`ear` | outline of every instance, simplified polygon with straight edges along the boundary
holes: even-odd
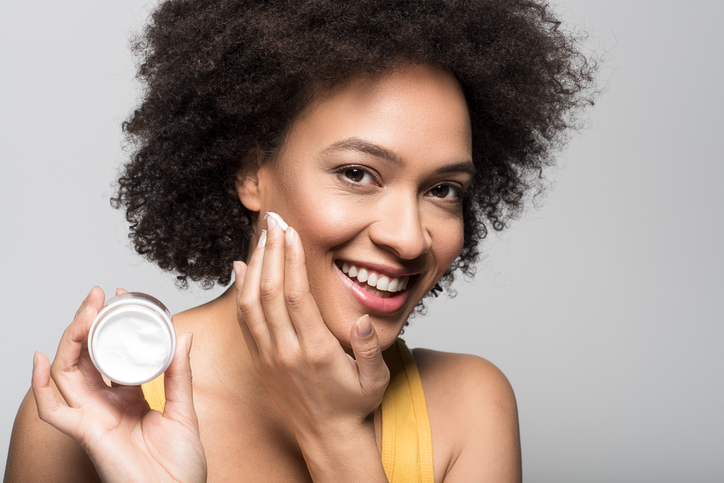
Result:
[[[263,162],[262,151],[257,147],[249,149],[241,163],[240,168],[236,174],[236,188],[238,196],[243,206],[252,212],[259,212],[261,207],[261,197],[259,183],[259,172]]]
[[[247,173],[238,172],[236,180],[236,187],[239,198],[243,206],[252,212],[259,212],[261,205],[261,199],[260,195],[258,177],[256,172],[252,173],[245,172]]]

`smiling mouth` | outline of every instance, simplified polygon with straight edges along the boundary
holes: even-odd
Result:
[[[377,272],[369,268],[362,266],[345,262],[341,262],[337,264],[340,270],[357,285],[364,289],[371,294],[381,298],[389,298],[406,289],[410,280],[410,276],[392,277]]]

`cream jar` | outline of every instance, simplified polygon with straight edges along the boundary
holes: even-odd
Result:
[[[138,385],[151,381],[163,373],[170,364],[176,349],[176,336],[170,312],[162,303],[153,297],[143,293],[131,292],[118,295],[108,300],[96,317],[90,329],[88,340],[88,349],[92,362],[101,374],[117,384],[131,386]]]

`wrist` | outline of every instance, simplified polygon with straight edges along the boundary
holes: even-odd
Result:
[[[377,445],[372,417],[363,420],[350,424],[342,424],[321,428],[317,428],[313,431],[302,434],[297,434],[297,439],[314,482],[338,481],[353,482],[387,482],[382,463],[379,449]]]

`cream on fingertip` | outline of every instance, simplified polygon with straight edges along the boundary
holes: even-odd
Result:
[[[276,213],[272,212],[267,212],[264,217],[265,220],[269,217],[273,218],[278,224],[282,229],[283,231],[287,231],[288,225],[281,217],[281,216]]]

